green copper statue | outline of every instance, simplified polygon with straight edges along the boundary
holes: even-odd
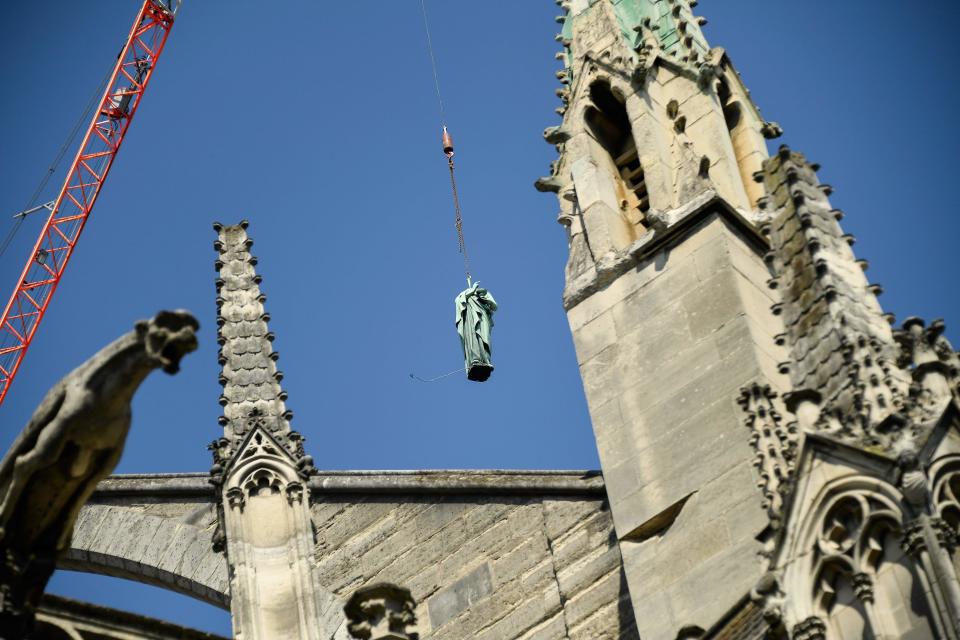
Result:
[[[486,382],[494,368],[491,362],[491,330],[493,326],[493,314],[497,309],[497,304],[488,290],[479,287],[477,283],[473,283],[470,287],[460,293],[455,299],[456,313],[456,325],[464,353],[466,371],[468,380]]]

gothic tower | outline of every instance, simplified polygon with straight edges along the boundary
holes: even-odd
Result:
[[[639,636],[646,638],[766,638],[808,640],[875,638],[960,639],[960,394],[960,359],[943,335],[944,323],[909,318],[895,331],[851,246],[814,164],[783,144],[771,158],[763,139],[780,135],[779,126],[763,121],[723,49],[709,48],[691,11],[695,0],[564,0],[560,81],[562,124],[544,131],[561,155],[537,188],[557,193],[570,244],[564,295]]]
[[[751,451],[736,401],[737,388],[759,378],[786,392],[785,353],[777,343],[783,325],[770,309],[778,300],[768,284],[772,274],[763,258],[770,245],[759,229],[757,203],[766,191],[754,178],[768,155],[764,138],[780,135],[777,124],[764,122],[723,48],[710,48],[700,28],[705,21],[692,14],[693,0],[571,0],[563,6],[559,79],[562,123],[543,132],[560,153],[548,177],[537,180],[536,188],[558,194],[560,223],[568,229],[569,249],[564,296],[640,637],[674,638],[708,629],[741,599],[762,573],[759,552],[769,524],[758,506]]]

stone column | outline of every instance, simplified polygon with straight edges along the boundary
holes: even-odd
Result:
[[[902,545],[904,550],[915,561],[918,573],[925,583],[926,590],[930,595],[933,620],[943,637],[953,639],[960,638],[960,586],[948,548],[952,545],[953,532],[947,523],[939,519],[924,514],[905,524]]]

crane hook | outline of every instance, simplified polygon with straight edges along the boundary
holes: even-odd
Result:
[[[445,124],[442,128],[442,140],[443,152],[451,161],[454,154],[454,149],[452,137],[448,130]]]

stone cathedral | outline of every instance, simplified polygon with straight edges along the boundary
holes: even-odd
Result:
[[[51,639],[214,638],[167,622],[41,594],[54,566],[129,578],[183,593],[231,611],[234,637],[246,640],[561,640],[960,639],[960,413],[957,406],[960,362],[939,320],[906,319],[897,326],[877,302],[878,287],[870,283],[812,162],[783,144],[771,156],[766,141],[782,135],[777,123],[764,121],[724,49],[708,46],[690,0],[562,0],[560,122],[543,133],[560,155],[535,187],[556,195],[570,247],[563,297],[602,464],[602,473],[470,471],[326,472],[315,469],[303,438],[291,428],[247,223],[214,225],[222,418],[209,473],[108,477],[123,442],[123,406],[152,367],[174,372],[179,358],[194,349],[196,321],[182,312],[162,312],[92,358],[55,387],[0,466],[0,542],[8,559],[0,571],[0,636]],[[83,435],[101,423],[120,426],[109,437]]]

